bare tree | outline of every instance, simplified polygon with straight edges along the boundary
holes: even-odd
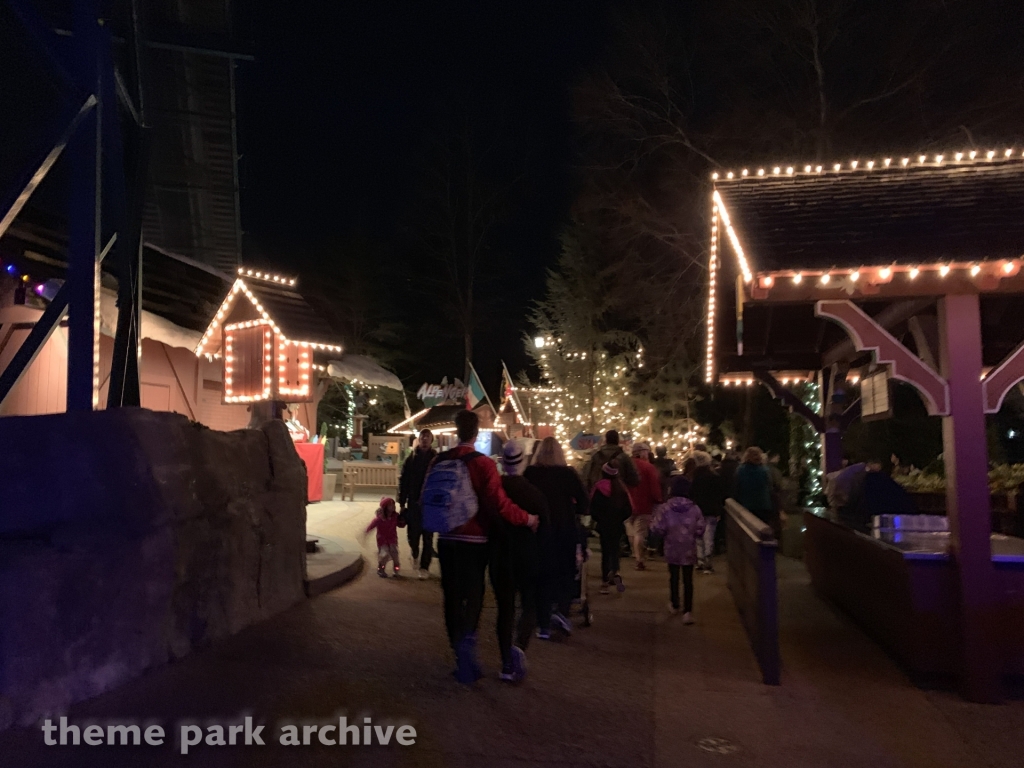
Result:
[[[481,283],[491,277],[496,265],[495,230],[509,213],[513,190],[522,176],[507,174],[502,179],[488,167],[489,149],[479,147],[471,125],[467,121],[454,131],[447,131],[435,142],[433,155],[426,164],[426,174],[418,216],[417,237],[426,261],[417,272],[417,281],[433,298],[438,299],[447,316],[457,329],[462,342],[467,380],[473,353],[473,339],[479,313],[478,294]]]

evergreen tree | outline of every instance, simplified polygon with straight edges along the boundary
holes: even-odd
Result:
[[[592,230],[575,223],[562,235],[562,251],[556,269],[549,271],[545,298],[537,304],[530,317],[537,334],[525,342],[551,391],[545,393],[549,409],[546,421],[555,425],[556,435],[564,445],[579,431],[595,434],[612,428],[635,438],[674,444],[681,451],[688,438],[686,434],[694,425],[688,418],[692,367],[678,360],[667,360],[657,368],[649,367],[642,330],[623,310],[623,303],[635,295],[636,285],[624,282],[620,264],[602,264],[598,245],[592,240]]]

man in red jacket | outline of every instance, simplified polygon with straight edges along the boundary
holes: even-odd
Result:
[[[650,520],[655,506],[663,501],[661,478],[657,468],[650,463],[650,447],[645,441],[633,444],[632,454],[640,482],[637,486],[627,488],[633,507],[632,517],[626,521],[626,529],[631,542],[637,570],[646,570],[645,563]]]
[[[463,525],[438,537],[437,553],[440,564],[446,629],[457,660],[456,678],[463,683],[472,683],[482,675],[476,657],[476,632],[482,607],[489,551],[487,534],[490,527],[502,518],[512,525],[527,526],[536,531],[539,520],[537,516],[529,514],[513,503],[504,492],[494,461],[486,456],[479,454],[466,461],[471,483],[478,499],[478,513]],[[465,456],[475,451],[474,445],[479,429],[479,418],[475,412],[466,409],[456,415],[455,422],[459,443],[458,447],[439,455],[436,462]]]

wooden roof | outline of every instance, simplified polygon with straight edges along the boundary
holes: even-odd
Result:
[[[714,186],[754,280],[744,284],[742,262],[723,219],[719,218],[714,326],[714,373],[819,369],[841,359],[856,366],[869,361],[871,355],[855,352],[838,324],[814,316],[814,301],[828,291],[817,279],[777,280],[771,292],[763,290],[765,274],[805,270],[808,275],[891,266],[1014,260],[1012,276],[1002,280],[974,280],[963,268],[943,282],[935,275],[923,272],[916,282],[904,274],[873,297],[867,289],[867,272],[855,288],[847,276],[836,278],[827,286],[832,298],[850,298],[916,353],[922,329],[934,322],[937,298],[948,290],[981,293],[983,364],[996,366],[1024,338],[1024,302],[1016,266],[1024,255],[1024,161],[1018,152],[999,150],[990,159],[984,151],[975,157],[935,156],[891,159],[887,168],[882,160],[850,166],[773,166],[718,175]],[[744,302],[737,316],[737,284],[744,285]],[[917,338],[911,331],[911,323],[917,323]]]
[[[1019,155],[1006,158],[1001,150],[992,160],[958,161],[947,155],[938,163],[932,155],[922,163],[916,156],[904,168],[899,160],[886,168],[880,160],[869,169],[862,161],[854,171],[847,163],[839,172],[826,165],[819,174],[815,166],[776,175],[773,169],[764,176],[734,174],[731,180],[720,177],[715,183],[753,272],[789,269],[823,269],[904,263],[908,264],[1020,258],[1024,253],[1024,161]],[[727,238],[723,238],[723,250],[732,250]]]
[[[292,340],[335,345],[339,344],[338,336],[329,325],[310,305],[295,287],[246,277],[245,281],[250,291],[254,294],[288,339]]]

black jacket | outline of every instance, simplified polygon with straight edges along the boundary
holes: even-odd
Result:
[[[727,495],[724,480],[708,466],[696,467],[689,496],[706,517],[720,517],[724,510],[724,501]]]
[[[543,493],[524,476],[515,476],[505,475],[501,479],[503,489],[511,501],[529,514],[539,516],[541,526],[550,524],[551,517],[548,503]]]
[[[632,516],[632,509],[628,494],[620,489],[616,489],[609,497],[599,491],[595,492],[590,501],[590,513],[599,532],[602,536],[613,536],[625,531],[624,522]]]
[[[543,494],[549,509],[552,527],[559,532],[575,532],[579,517],[588,514],[589,508],[587,493],[579,476],[573,468],[565,466],[528,466],[524,473],[524,477]]]
[[[406,460],[402,468],[399,484],[399,497],[398,502],[400,506],[417,505],[419,502],[427,471],[431,463],[438,454],[433,448],[423,452],[418,446]]]

